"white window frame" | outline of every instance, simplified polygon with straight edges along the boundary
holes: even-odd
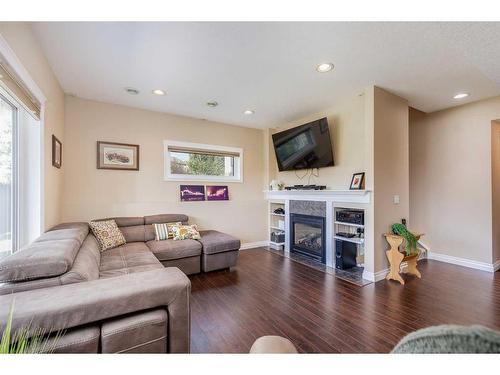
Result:
[[[168,140],[164,140],[164,181],[189,181],[212,182],[243,182],[243,169],[244,153],[242,148],[214,145]],[[239,155],[239,165],[234,165],[234,176],[219,176],[201,175],[175,174],[171,173],[171,160],[169,151],[169,147],[177,147],[184,148],[188,150],[199,151],[217,151],[223,153],[225,152],[230,153],[235,153]]]
[[[11,196],[11,254],[12,254],[19,250],[19,241],[20,237],[19,232],[20,223],[19,218],[19,160],[20,156],[19,149],[19,124],[20,118],[19,113],[21,106],[20,102],[8,92],[0,84],[0,99],[4,100],[7,104],[11,106],[13,110],[12,149],[12,157]]]
[[[31,76],[3,36],[0,33],[0,56],[13,70],[26,87],[35,97],[39,102],[41,107],[40,114],[40,124],[41,128],[40,137],[40,176],[41,180],[40,193],[41,197],[40,208],[40,233],[45,232],[45,167],[44,163],[45,159],[45,110],[46,98],[42,91],[32,78]],[[15,98],[7,87],[2,87],[4,91]]]

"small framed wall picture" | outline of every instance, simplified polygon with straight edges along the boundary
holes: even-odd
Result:
[[[205,186],[203,185],[180,185],[180,198],[182,202],[199,201],[205,201]]]
[[[97,169],[122,170],[130,170],[139,171],[139,145],[120,143],[97,141]]]
[[[364,179],[365,173],[363,172],[359,172],[361,173],[357,173],[353,174],[350,186],[350,190],[360,190],[364,189]]]
[[[52,137],[52,165],[57,168],[61,168],[62,164],[62,144],[53,134]]]
[[[206,188],[207,201],[220,201],[229,200],[229,195],[228,186],[223,186],[207,185]]]

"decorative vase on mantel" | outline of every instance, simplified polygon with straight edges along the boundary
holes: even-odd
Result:
[[[270,184],[270,190],[272,191],[283,190],[284,188],[284,184],[275,180],[272,180]]]

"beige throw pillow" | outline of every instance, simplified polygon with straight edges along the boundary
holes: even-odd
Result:
[[[116,224],[115,220],[105,220],[103,221],[91,221],[89,225],[92,231],[100,245],[102,251],[116,247],[127,243],[122,233]]]

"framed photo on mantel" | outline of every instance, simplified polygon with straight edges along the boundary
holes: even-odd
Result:
[[[139,170],[139,145],[120,143],[97,141],[97,168],[100,169],[127,170]]]
[[[364,181],[365,173],[363,172],[359,173],[357,173],[353,174],[353,175],[350,186],[350,190],[363,190],[364,188]]]

